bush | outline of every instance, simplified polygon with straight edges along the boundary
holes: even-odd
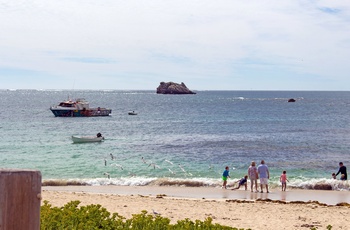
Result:
[[[44,201],[41,207],[41,217],[40,221],[42,230],[71,230],[90,229],[88,230],[99,229],[111,230],[118,229],[147,230],[199,230],[203,229],[210,230],[237,230],[239,229],[212,223],[212,219],[208,218],[203,221],[197,220],[194,222],[188,219],[177,221],[175,225],[170,224],[170,219],[156,215],[156,216],[148,214],[145,210],[138,214],[134,214],[131,219],[127,219],[121,216],[117,213],[110,214],[107,210],[99,205],[94,205],[80,206],[79,208],[80,201],[72,201],[60,208],[51,206],[48,201]]]

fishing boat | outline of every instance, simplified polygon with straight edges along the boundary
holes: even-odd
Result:
[[[50,107],[50,109],[55,116],[56,117],[85,117],[104,116],[108,116],[111,114],[112,110],[107,108],[103,108],[99,107],[95,108],[90,108],[89,106],[89,102],[82,98],[79,98],[74,101],[69,99],[66,101],[60,102],[58,105]]]
[[[72,139],[73,143],[87,143],[96,142],[100,142],[104,140],[104,136],[103,138],[102,135],[92,136],[74,136],[73,134]]]
[[[129,111],[128,114],[129,115],[137,115],[137,113],[133,111]]]

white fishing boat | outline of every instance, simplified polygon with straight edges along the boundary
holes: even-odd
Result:
[[[104,137],[99,133],[95,136],[74,136],[73,134],[72,139],[73,143],[87,143],[96,142],[100,142],[104,140]]]
[[[72,100],[68,99],[67,101],[60,102],[58,105],[50,107],[50,109],[55,116],[58,117],[87,117],[104,116],[108,116],[110,115],[112,111],[111,109],[98,107],[99,108],[90,108],[89,103],[89,102],[82,98],[78,98],[80,99]]]

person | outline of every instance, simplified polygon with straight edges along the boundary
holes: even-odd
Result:
[[[222,176],[223,181],[223,185],[221,186],[226,189],[227,189],[226,184],[227,186],[227,179],[230,178],[229,173],[229,168],[230,167],[226,166]]]
[[[237,187],[232,189],[233,190],[234,190],[241,188],[239,187],[243,185],[245,186],[245,190],[247,190],[247,183],[248,175],[245,175],[243,178],[235,182],[235,183],[239,182],[238,183]]]
[[[339,169],[337,173],[336,172],[336,176],[340,173],[342,175],[344,175],[344,177],[339,178],[342,180],[347,180],[347,172],[346,168],[343,163],[344,162],[339,162]]]
[[[336,174],[334,173],[332,173],[332,179],[336,179]]]
[[[286,184],[287,180],[289,182],[287,178],[286,171],[283,171],[280,177],[280,181],[282,186],[282,191],[286,191]]]
[[[101,133],[97,133],[97,135],[96,135],[98,138],[103,136],[102,135]]]
[[[251,192],[253,192],[254,182],[255,184],[255,192],[258,192],[257,185],[258,174],[256,166],[256,164],[253,160],[251,163],[251,164],[248,169],[248,174],[251,184]]]
[[[267,165],[266,165],[264,160],[262,160],[260,165],[259,165],[257,170],[258,170],[259,177],[260,179],[260,183],[261,193],[263,193],[263,186],[265,185],[267,193],[269,193],[268,186],[268,182],[269,176],[270,178],[269,171]]]

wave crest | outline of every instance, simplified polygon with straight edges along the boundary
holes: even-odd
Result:
[[[164,186],[172,186],[195,187],[221,187],[222,183],[221,179],[201,178],[182,179],[178,178],[156,178],[134,177],[123,177],[119,178],[105,178],[83,179],[68,179],[70,180],[55,179],[43,180],[42,186],[90,186],[107,185],[130,186],[145,186],[149,185]],[[304,179],[292,179],[287,185],[288,188],[296,189],[317,190],[343,190],[350,191],[350,185],[349,181],[343,181],[331,179]],[[269,187],[272,188],[279,188],[280,186],[279,181],[270,180]],[[233,187],[238,179],[231,179],[228,183],[228,187]]]

